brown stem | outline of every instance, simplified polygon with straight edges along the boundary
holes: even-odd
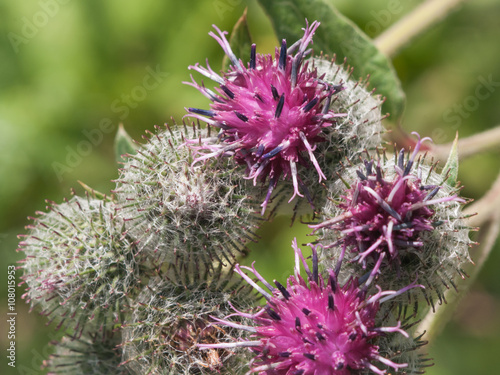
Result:
[[[466,138],[460,139],[458,140],[459,157],[461,160],[479,153],[495,149],[500,149],[500,126],[496,127]],[[453,143],[452,142],[440,145],[434,145],[430,147],[433,154],[439,160],[445,160]]]

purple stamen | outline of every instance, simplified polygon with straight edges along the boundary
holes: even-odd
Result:
[[[276,155],[289,146],[289,143],[285,143],[278,146],[276,148],[271,151],[267,153],[262,156],[262,159],[267,159],[272,157]]]
[[[275,86],[271,84],[271,89],[272,95],[274,100],[278,100],[280,97],[280,96]]]
[[[280,291],[284,298],[288,300],[289,299],[291,295],[290,294],[284,286],[277,281],[275,280],[272,282],[274,282],[278,289]]]
[[[399,153],[398,162],[397,164],[401,171],[403,171],[404,167],[404,163],[405,151],[404,149],[401,149]]]
[[[192,113],[198,114],[209,117],[214,117],[215,115],[214,111],[208,110],[199,109],[195,108],[188,108],[188,111]]]
[[[310,101],[305,107],[304,105],[303,111],[305,112],[309,112],[318,102],[318,98],[316,97]]]
[[[278,65],[279,69],[284,70],[285,70],[287,58],[287,47],[286,40],[283,40],[282,43],[280,52],[279,63]]]
[[[367,180],[367,178],[360,170],[356,170],[356,173],[359,178],[363,181]]]
[[[248,117],[236,111],[235,110],[235,114],[241,121],[245,122],[248,122]]]
[[[292,88],[296,87],[296,85],[298,77],[298,73],[300,65],[302,61],[302,54],[300,53],[294,57],[292,64],[291,79],[291,86]]]
[[[285,101],[285,94],[282,94],[277,105],[274,118],[279,118],[281,114]]]
[[[424,199],[424,201],[428,201],[432,199],[439,191],[441,187],[439,186],[437,186],[429,193],[428,194]]]
[[[256,67],[256,44],[252,44],[251,49],[250,59],[249,68],[251,69],[255,69]]]
[[[331,294],[329,294],[328,297],[328,309],[333,311],[334,309],[334,296]]]
[[[221,85],[220,87],[224,92],[230,99],[234,99],[235,96],[233,92],[228,89],[225,85]]]
[[[328,114],[330,108],[332,95],[330,92],[330,95],[328,95],[323,106],[322,113],[324,115]]]

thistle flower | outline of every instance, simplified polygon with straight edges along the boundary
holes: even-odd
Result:
[[[466,201],[457,195],[457,189],[446,184],[442,175],[438,174],[434,171],[434,166],[425,165],[421,159],[415,160],[423,142],[429,138],[419,139],[412,153],[408,153],[407,162],[403,148],[393,160],[364,161],[364,171],[355,166],[346,169],[341,178],[343,182],[337,182],[332,188],[333,199],[325,206],[323,213],[326,221],[310,227],[321,231],[319,241],[331,261],[345,256],[365,268],[369,267],[372,277],[379,273],[389,288],[395,285],[406,285],[417,276],[421,278],[421,282],[436,290],[438,297],[443,298],[441,290],[443,285],[447,288],[453,284],[453,274],[456,270],[463,278],[464,274],[460,267],[461,263],[469,261],[468,247],[471,242],[468,238],[468,230],[460,220],[461,207]],[[385,266],[390,266],[394,272],[383,270]],[[340,249],[340,253],[331,253],[329,249],[335,252]],[[340,201],[334,200],[340,194]]]
[[[167,130],[153,135],[144,146],[140,148],[137,154],[129,156],[128,161],[121,170],[115,191],[120,208],[120,213],[126,220],[130,231],[150,260],[157,265],[165,263],[190,272],[199,272],[200,268],[211,269],[220,263],[233,263],[236,257],[247,252],[245,244],[256,239],[254,232],[258,225],[263,219],[255,214],[258,207],[249,196],[247,182],[234,173],[234,167],[226,160],[215,160],[211,163],[192,165],[191,149],[183,146],[186,141],[183,134],[192,139],[197,137],[198,130],[171,128],[167,127]]]
[[[119,366],[121,359],[121,350],[117,347],[121,342],[121,337],[120,332],[114,332],[111,330],[106,330],[100,333],[95,333],[87,332],[80,338],[71,338],[66,336],[59,342],[53,343],[55,346],[55,353],[50,355],[49,359],[43,362],[43,368],[47,369],[49,375],[63,374],[66,375],[85,375],[89,374],[98,375],[126,375],[131,373],[123,366]]]
[[[343,115],[334,113],[330,108],[332,96],[342,89],[341,85],[335,86],[328,84],[319,77],[315,69],[309,69],[304,57],[309,53],[308,47],[320,22],[315,21],[310,26],[306,25],[303,38],[288,48],[284,39],[280,49],[276,49],[274,61],[271,55],[256,54],[256,46],[252,45],[250,60],[247,67],[234,54],[225,36],[228,32],[222,32],[214,25],[217,35],[211,31],[210,35],[219,43],[231,62],[229,71],[219,75],[208,66],[204,68],[198,64],[189,67],[219,84],[215,92],[196,82],[193,77],[190,84],[211,100],[210,110],[188,108],[189,116],[200,119],[215,127],[220,128],[218,144],[213,138],[203,139],[201,145],[196,148],[209,152],[196,157],[198,161],[218,156],[232,156],[239,163],[247,166],[247,178],[255,181],[268,181],[268,193],[262,205],[262,214],[265,211],[273,190],[281,177],[293,180],[293,194],[290,201],[297,195],[302,196],[299,187],[307,196],[307,190],[302,181],[298,168],[307,169],[312,163],[320,181],[327,178],[319,166],[314,152],[318,144],[325,141],[323,130],[332,126],[336,118]]]
[[[250,288],[239,280],[232,280],[220,267],[214,279],[207,274],[192,274],[186,279],[179,274],[171,278],[161,276],[151,279],[149,284],[141,293],[131,307],[132,315],[123,328],[123,363],[131,372],[139,374],[198,374],[235,374],[247,364],[246,356],[236,356],[233,351],[225,349],[214,349],[201,352],[196,346],[201,343],[212,343],[227,342],[239,336],[239,331],[231,328],[225,329],[213,325],[211,316],[222,317],[228,313],[228,300],[231,299],[236,306],[246,308],[257,301]]]
[[[32,306],[39,305],[42,309],[42,315],[48,316],[50,320],[60,321],[58,327],[71,324],[75,335],[79,336],[89,320],[93,320],[96,325],[120,321],[121,312],[120,304],[135,293],[140,286],[139,267],[136,261],[138,250],[124,228],[124,222],[117,216],[114,204],[110,201],[94,199],[88,196],[84,199],[75,195],[72,199],[61,204],[49,203],[48,213],[38,212],[39,216],[34,219],[34,225],[28,226],[29,232],[20,243],[20,250],[27,254],[20,267],[24,269],[23,279],[27,286],[27,291],[23,296]]]
[[[295,240],[293,246],[295,253],[295,273],[288,280],[286,287],[274,280],[275,287],[269,284],[254,268],[236,266],[235,270],[267,300],[266,306],[254,314],[237,311],[230,316],[239,316],[250,320],[251,325],[244,325],[225,319],[213,318],[222,325],[250,332],[250,339],[224,344],[199,344],[200,349],[248,347],[256,354],[251,364],[251,372],[262,374],[298,374],[303,375],[364,373],[370,371],[377,374],[386,374],[385,368],[391,368],[397,371],[408,367],[408,363],[398,363],[383,355],[386,350],[378,345],[387,336],[398,334],[408,338],[408,334],[401,328],[401,321],[392,327],[379,326],[379,313],[381,303],[414,287],[413,284],[397,292],[380,290],[371,296],[367,291],[372,278],[361,287],[358,279],[353,277],[344,285],[337,284],[337,273],[330,269],[326,279],[319,275],[317,254],[313,248],[312,272],[309,268]],[[241,270],[248,269],[270,292],[266,291]],[[301,261],[307,274],[307,281],[300,276],[300,265]]]

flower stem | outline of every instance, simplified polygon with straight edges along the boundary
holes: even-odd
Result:
[[[413,38],[444,18],[458,5],[465,0],[427,0],[411,12],[398,21],[376,38],[374,42],[380,51],[391,57],[395,56],[399,50]]]
[[[458,143],[459,157],[461,160],[474,155],[494,149],[498,149],[500,146],[500,126],[496,127],[471,136],[467,138],[459,139]],[[452,142],[444,144],[431,146],[431,151],[438,160],[446,160],[448,153],[452,146]]]

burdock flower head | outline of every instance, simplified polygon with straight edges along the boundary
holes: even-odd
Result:
[[[436,290],[441,298],[439,291],[443,285],[453,285],[453,275],[457,271],[463,276],[460,269],[460,264],[468,260],[468,231],[461,221],[461,207],[466,201],[457,195],[458,189],[447,184],[445,175],[436,173],[434,169],[435,165],[426,165],[422,159],[416,159],[423,141],[430,138],[419,138],[412,153],[408,153],[406,161],[404,148],[392,159],[387,160],[385,155],[377,160],[364,161],[364,171],[357,166],[347,167],[341,177],[342,181],[332,185],[333,199],[325,206],[323,214],[327,220],[311,227],[321,231],[320,243],[333,262],[338,257],[347,257],[351,261],[371,270],[372,277],[381,272],[384,280],[400,280],[398,284],[406,285],[418,275],[420,281]],[[381,270],[386,266],[392,266],[390,271]],[[334,252],[340,250],[340,254],[329,253],[330,249]]]
[[[234,263],[236,257],[247,252],[246,243],[257,240],[254,231],[263,219],[258,214],[258,204],[247,194],[246,185],[250,185],[240,175],[234,172],[234,166],[228,165],[227,160],[213,160],[207,163],[192,166],[192,151],[187,147],[181,147],[185,142],[185,136],[192,139],[198,136],[198,130],[181,129],[168,127],[165,131],[154,134],[136,155],[131,155],[123,168],[115,190],[121,215],[129,224],[129,232],[138,242],[145,255],[157,265],[168,264],[190,272],[200,272],[201,268],[213,269],[219,263]]]
[[[246,308],[258,301],[251,288],[240,279],[235,279],[232,272],[226,274],[220,268],[214,278],[205,273],[192,274],[185,278],[180,275],[169,278],[161,276],[150,279],[149,285],[142,290],[131,309],[131,316],[123,328],[123,365],[135,374],[181,374],[206,375],[215,373],[228,375],[240,373],[240,368],[244,367],[247,360],[246,356],[238,356],[232,351],[225,348],[200,351],[196,345],[201,344],[227,342],[241,336],[240,330],[231,328],[225,329],[211,324],[212,320],[211,316],[222,318],[231,311],[227,302],[230,298],[238,308]]]
[[[268,193],[262,205],[264,212],[280,177],[292,180],[294,192],[291,201],[296,195],[303,196],[299,190],[308,195],[298,170],[312,164],[317,172],[320,181],[326,178],[314,154],[317,144],[326,141],[322,135],[323,129],[331,126],[339,115],[330,110],[331,96],[342,89],[341,85],[334,86],[322,80],[314,69],[309,69],[304,57],[311,51],[308,47],[319,24],[316,21],[306,26],[303,38],[288,48],[284,39],[280,49],[276,49],[275,56],[257,54],[255,45],[252,45],[250,61],[246,67],[234,54],[225,36],[228,32],[222,32],[214,25],[218,35],[212,32],[210,34],[221,46],[231,62],[229,70],[220,76],[207,65],[205,69],[198,64],[189,67],[220,84],[215,92],[198,83],[193,79],[189,84],[196,88],[213,102],[208,110],[189,108],[189,116],[200,119],[215,127],[220,128],[219,143],[212,139],[204,139],[199,148],[207,153],[198,156],[197,161],[217,156],[233,156],[236,162],[247,166],[248,178],[254,181],[268,181]]]
[[[294,240],[293,246],[295,253],[295,275],[289,277],[286,287],[274,280],[275,287],[269,283],[253,268],[237,267],[236,271],[251,285],[264,296],[267,301],[266,305],[255,314],[251,314],[237,311],[234,315],[250,319],[251,325],[244,325],[225,319],[216,319],[219,324],[248,331],[252,334],[248,340],[224,344],[203,344],[197,345],[202,349],[241,347],[251,348],[255,355],[251,363],[251,372],[262,374],[295,374],[300,375],[364,373],[370,371],[377,374],[385,374],[385,368],[399,369],[408,367],[408,363],[400,363],[396,357],[402,354],[378,345],[379,339],[394,335],[402,335],[411,341],[399,322],[393,327],[384,327],[380,324],[379,313],[381,303],[416,286],[410,285],[397,292],[380,290],[371,296],[367,291],[371,278],[362,286],[357,278],[352,278],[343,285],[337,284],[337,271],[329,270],[326,279],[319,275],[317,254],[313,248],[312,271],[308,266],[301,251]],[[240,269],[247,268],[270,292],[265,290]],[[307,275],[307,281],[300,276],[300,263],[302,263]]]
[[[42,314],[64,326],[70,325],[75,336],[79,336],[91,319],[96,326],[116,323],[121,320],[121,311],[120,304],[134,296],[141,286],[140,273],[145,272],[139,265],[139,250],[129,236],[124,227],[124,221],[117,215],[114,203],[108,200],[101,200],[88,196],[84,198],[75,195],[72,199],[61,204],[50,203],[48,213],[39,212],[23,241],[20,242],[20,250],[27,254],[20,267],[24,269],[23,279],[28,291],[23,296],[32,306],[39,305],[42,309]]]

